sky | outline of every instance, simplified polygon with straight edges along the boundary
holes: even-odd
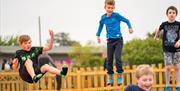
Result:
[[[30,35],[32,39],[32,44],[35,46],[39,46],[39,31],[38,18],[40,15],[41,21],[41,36],[42,45],[45,45],[46,41],[50,36],[49,35],[48,29],[53,29],[54,33],[64,32],[69,34],[71,39],[78,41],[82,44],[86,44],[89,41],[93,41],[97,42],[96,39],[97,39],[96,34],[99,24],[100,17],[105,13],[104,6],[104,0],[0,0],[0,36],[6,36],[26,34]],[[168,20],[165,13],[167,8],[172,5],[177,7],[179,13],[180,11],[180,0],[116,0],[115,11],[119,13],[123,16],[129,19],[132,25],[134,33],[129,35],[127,26],[125,23],[121,23],[121,31],[123,35],[124,41],[126,42],[135,38],[145,38],[148,32],[152,33],[157,29],[162,22]],[[103,43],[106,43],[106,34],[104,26],[101,36]],[[180,13],[176,19],[176,20],[180,21]]]

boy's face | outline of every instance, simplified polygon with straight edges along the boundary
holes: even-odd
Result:
[[[138,80],[137,78],[138,86],[139,87],[144,90],[146,91],[150,91],[151,88],[153,83],[153,76],[151,75],[145,75],[141,76]]]
[[[167,16],[170,21],[174,21],[177,15],[175,10],[169,9],[167,15]]]
[[[22,44],[20,46],[23,50],[28,51],[30,51],[31,47],[31,40],[27,40],[29,41],[22,42]]]
[[[110,5],[106,4],[104,8],[105,8],[107,16],[111,16],[111,15],[113,12],[115,8],[115,6],[114,5]]]

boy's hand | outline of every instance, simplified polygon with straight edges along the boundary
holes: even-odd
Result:
[[[98,44],[99,43],[101,43],[101,41],[100,37],[97,37]]]
[[[44,47],[43,48],[43,52],[48,51],[51,49],[52,49],[54,37],[54,33],[53,30],[49,29],[50,41],[49,39],[48,44]]]
[[[159,40],[159,36],[158,38],[155,34],[154,38],[155,40]]]
[[[159,35],[160,31],[157,29],[155,30],[155,34],[154,38],[155,40],[159,40]]]
[[[14,60],[13,58],[12,64],[12,68],[13,70],[17,69],[18,65],[18,61],[19,61],[16,57]]]
[[[175,48],[179,48],[180,46],[180,40],[176,42],[174,46]]]
[[[132,34],[133,33],[133,29],[129,29],[129,33]]]
[[[53,30],[49,29],[49,33],[52,39],[53,37],[54,39],[54,34]]]

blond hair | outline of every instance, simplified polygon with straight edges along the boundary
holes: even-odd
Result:
[[[21,44],[24,42],[26,42],[30,40],[31,39],[29,35],[21,35],[18,40],[20,45]]]
[[[136,77],[138,80],[141,76],[146,75],[153,75],[153,71],[151,67],[149,66],[151,65],[143,64],[141,65],[139,65],[136,70]]]
[[[115,1],[113,0],[105,0],[105,4],[111,5],[115,5]]]

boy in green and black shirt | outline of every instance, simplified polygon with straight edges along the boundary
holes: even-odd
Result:
[[[19,42],[21,49],[16,51],[15,57],[12,63],[13,63],[12,68],[15,69],[18,67],[18,63],[20,63],[19,73],[21,78],[25,81],[29,83],[37,82],[46,72],[49,72],[58,75],[62,75],[66,76],[68,69],[69,68],[65,65],[63,65],[62,70],[60,70],[56,68],[49,65],[48,62],[38,61],[38,58],[41,53],[42,55],[42,52],[50,50],[52,47],[54,36],[54,34],[52,30],[49,30],[50,38],[50,40],[47,46],[45,47],[31,47],[31,38],[27,35],[21,35],[19,38]]]

